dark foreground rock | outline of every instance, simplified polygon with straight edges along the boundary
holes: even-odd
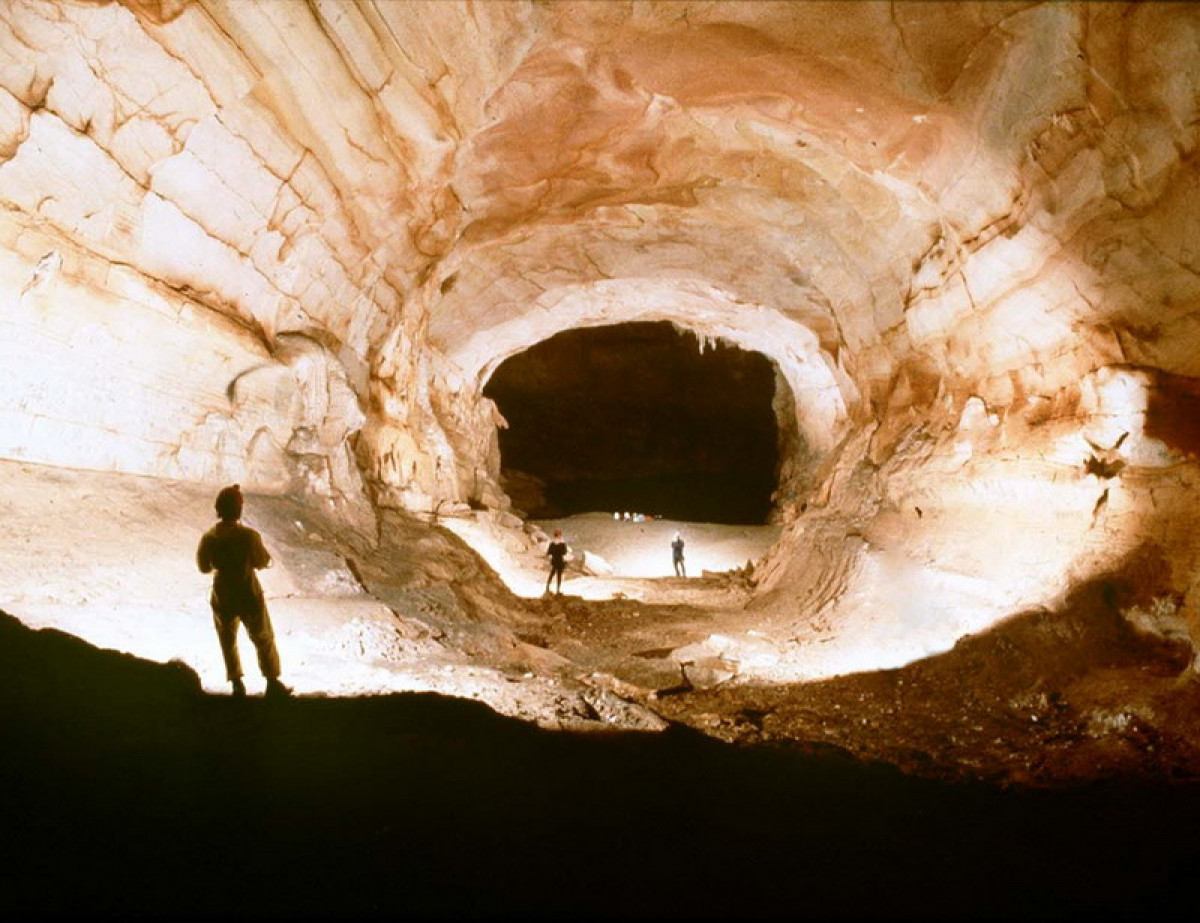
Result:
[[[0,616],[0,904],[9,918],[417,917],[624,918],[1170,918],[1189,910],[1200,799],[1196,787],[1121,779],[1051,792],[912,779],[885,765],[860,763],[834,750],[808,754],[733,747],[678,727],[661,734],[576,735],[541,731],[468,701],[417,694],[361,699],[234,700],[203,695],[186,668],[157,665],[96,649],[57,631],[35,632]]]

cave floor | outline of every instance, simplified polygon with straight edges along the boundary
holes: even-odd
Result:
[[[246,522],[262,531],[276,563],[261,573],[289,682],[302,694],[342,694],[414,690],[469,695],[542,722],[591,720],[591,706],[558,708],[562,679],[597,671],[616,672],[622,691],[640,697],[681,682],[679,665],[665,657],[670,650],[701,640],[738,617],[752,591],[744,573],[704,573],[688,578],[636,576],[640,562],[669,555],[670,534],[681,527],[694,548],[689,563],[718,565],[759,558],[778,534],[777,527],[733,527],[666,522],[614,523],[606,516],[574,517],[564,524],[577,551],[560,596],[543,596],[545,557],[536,551],[517,558],[539,590],[528,599],[512,598],[472,553],[425,524],[395,516],[362,532],[314,515],[312,508],[286,498],[259,496],[249,499]],[[207,607],[209,579],[194,569],[197,538],[212,524],[211,489],[183,482],[0,461],[0,499],[6,515],[6,553],[0,561],[1,604],[31,626],[59,628],[99,645],[162,661],[179,660],[197,672],[205,689],[216,693],[227,689]],[[585,576],[579,568],[585,548],[597,549],[635,573],[631,576]],[[495,550],[464,521],[442,520],[439,524]],[[256,684],[252,654],[242,645],[250,685]]]
[[[683,604],[722,610],[742,609],[750,597],[750,577],[780,535],[782,527],[775,525],[734,525],[650,518],[642,522],[614,521],[609,513],[586,513],[559,519],[530,521],[526,527],[548,536],[560,529],[570,550],[561,594],[593,601],[630,599],[651,604]],[[514,529],[501,535],[485,514],[469,514],[463,517],[441,517],[438,523],[454,532],[485,558],[513,593],[526,598],[541,598],[545,593],[548,570],[543,548]],[[674,574],[670,544],[677,530],[685,539],[687,577]]]
[[[818,682],[767,684],[728,670],[710,645],[737,632],[752,641],[756,614],[740,608],[750,589],[738,573],[652,580],[677,601],[652,603],[630,598],[587,599],[572,593],[529,600],[511,596],[478,557],[448,534],[397,514],[368,534],[333,525],[288,498],[254,497],[250,522],[263,530],[280,564],[264,574],[289,681],[303,698],[419,692],[472,700],[543,729],[613,733],[685,726],[740,747],[764,745],[898,767],[910,774],[943,781],[987,780],[1002,785],[1051,786],[1125,777],[1187,785],[1200,777],[1200,683],[1185,678],[1186,653],[1135,635],[1093,587],[1059,611],[1026,613],[961,642],[951,651],[895,669],[869,671]],[[98,646],[186,666],[209,694],[227,691],[207,609],[207,580],[193,569],[194,544],[212,519],[210,490],[184,483],[2,463],[0,491],[6,518],[6,547],[0,562],[1,605],[32,628],[59,628]],[[251,692],[262,688],[244,648]]]
[[[711,611],[690,607],[556,598],[542,603],[556,625],[538,642],[626,682],[621,691],[665,717],[731,743],[781,746],[804,752],[837,751],[863,760],[884,762],[917,775],[951,781],[987,779],[1002,785],[1059,786],[1115,776],[1200,782],[1200,677],[1190,670],[1187,650],[1136,634],[1095,592],[1084,592],[1060,610],[1022,613],[986,632],[964,638],[949,652],[893,669],[866,671],[817,681],[774,684],[705,670],[704,661],[679,663],[689,651],[704,654],[700,640],[715,622],[724,631],[734,624]]]

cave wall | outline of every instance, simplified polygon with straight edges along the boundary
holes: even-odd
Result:
[[[363,496],[355,445],[368,413],[421,440],[393,440],[368,473],[395,462],[422,495],[453,495],[456,477],[437,473],[435,408],[426,394],[388,385],[424,377],[420,312],[402,310],[428,257],[420,252],[439,234],[429,195],[447,195],[419,177],[438,173],[439,157],[419,156],[405,131],[423,135],[439,101],[410,89],[422,73],[396,74],[391,89],[374,84],[370,57],[355,54],[353,33],[340,45],[306,6],[290,4],[18,3],[0,10],[0,196],[6,245],[4,339],[12,355],[45,357],[23,368],[16,386],[6,390],[4,455],[37,461],[215,481],[238,479],[265,491],[307,486],[351,504]]]
[[[495,410],[481,389],[500,361],[564,329],[661,320],[768,355],[794,397],[795,445],[780,509],[795,517],[762,582],[764,615],[846,618],[875,599],[907,637],[943,623],[928,646],[1116,565],[1152,541],[1169,565],[1157,589],[1189,600],[1194,557],[1179,525],[1192,515],[1195,443],[1188,413],[1200,368],[1197,348],[1200,14],[1187,4],[582,3],[98,2],[15,0],[0,7],[0,342],[5,366],[0,457],[303,492],[350,508],[374,503],[418,510],[508,506],[499,481]],[[883,591],[899,575],[931,599],[954,584],[953,605],[900,611]]]

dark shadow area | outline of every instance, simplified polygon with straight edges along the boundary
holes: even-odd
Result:
[[[531,518],[543,518],[601,510],[640,512],[680,520],[762,524],[769,513],[779,467],[778,429],[773,405],[775,370],[766,356],[719,343],[701,350],[699,340],[667,323],[636,323],[566,331],[502,362],[483,390],[495,402],[510,426],[499,433],[503,469],[511,483],[532,475],[541,488],[514,499]]]
[[[747,496],[745,480],[737,473],[725,474],[683,473],[657,476],[608,480],[579,480],[551,484],[545,492],[548,508],[562,511],[561,515],[595,511],[641,512],[647,515],[685,521],[736,524],[765,523],[771,507],[769,496],[758,491],[752,496]]]
[[[1193,460],[1200,458],[1200,379],[1187,377],[1153,370],[1153,387],[1149,390],[1145,421],[1145,435],[1160,440],[1179,453]]]
[[[32,631],[0,615],[0,825],[0,897],[7,917],[363,917],[947,919],[1021,918],[1162,919],[1192,907],[1191,846],[1200,812],[1194,789],[1114,782],[1062,791],[1005,791],[979,784],[948,785],[906,777],[888,766],[858,763],[832,749],[814,754],[731,747],[678,728],[659,735],[547,733],[464,700],[417,694],[350,700],[235,701],[201,694],[191,671],[101,651],[63,633]]]

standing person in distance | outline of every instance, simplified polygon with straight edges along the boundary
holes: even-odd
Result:
[[[684,551],[685,543],[679,531],[676,531],[671,544],[674,572],[677,577],[686,577],[686,572],[684,558]]]
[[[556,595],[561,595],[561,585],[566,563],[566,556],[569,551],[569,547],[562,539],[562,530],[555,530],[553,539],[547,550],[547,554],[550,559],[550,572],[546,586],[545,594],[549,595],[551,582],[557,579]]]

